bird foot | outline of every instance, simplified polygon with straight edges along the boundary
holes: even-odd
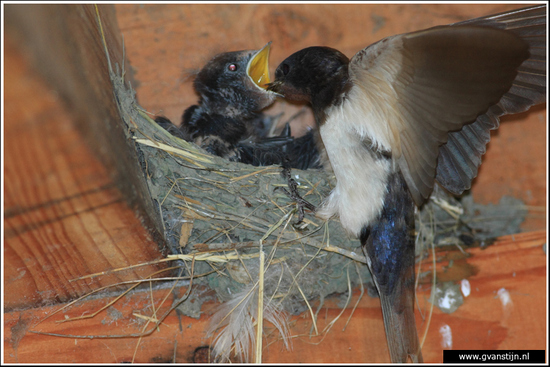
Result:
[[[307,209],[313,212],[316,212],[316,207],[312,204],[306,200],[302,198],[298,191],[298,185],[296,181],[292,178],[291,173],[291,169],[289,165],[283,164],[283,168],[282,173],[283,177],[287,180],[289,190],[282,188],[283,192],[293,200],[296,202],[298,214],[298,221],[293,226],[299,226],[303,221],[305,215],[304,210]]]

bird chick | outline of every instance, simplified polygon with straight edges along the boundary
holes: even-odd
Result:
[[[314,113],[317,127],[337,182],[336,186],[317,211],[324,219],[338,214],[343,227],[359,237],[380,296],[387,339],[392,362],[423,362],[414,317],[414,210],[428,199],[436,181],[455,195],[469,188],[480,164],[489,138],[489,130],[497,128],[500,115],[525,111],[533,105],[544,102],[546,97],[546,6],[542,5],[386,38],[361,50],[350,59],[337,50],[326,47],[311,47],[296,52],[280,64],[268,89],[281,94],[289,100],[310,102]]]
[[[178,129],[167,119],[163,117],[157,117],[155,121],[172,134],[188,141],[192,141],[212,154],[238,161],[239,155],[236,146],[239,141],[261,136],[265,130],[266,118],[260,111],[273,103],[277,94],[266,90],[266,85],[269,81],[268,60],[270,48],[270,42],[261,49],[254,51],[250,50],[221,53],[212,58],[200,71],[194,81],[194,87],[199,96],[198,104],[191,106],[184,111],[180,128]]]
[[[185,140],[194,142],[212,154],[234,161],[260,166],[285,163],[290,167],[299,169],[320,168],[320,162],[315,145],[314,132],[310,132],[303,137],[296,139],[292,137],[288,122],[279,136],[269,136],[269,132],[278,118],[264,114],[260,111],[274,103],[277,93],[265,90],[269,80],[268,62],[270,47],[270,43],[256,51],[240,51],[221,53],[212,58],[200,71],[194,81],[194,87],[199,96],[199,104],[191,106],[184,111],[181,124],[179,128],[166,118],[159,115],[154,121],[173,135]]]

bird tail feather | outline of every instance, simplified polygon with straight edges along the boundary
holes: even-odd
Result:
[[[412,287],[406,284],[400,284],[400,286],[395,288],[393,293],[388,295],[380,294],[387,340],[392,362],[403,362],[409,359],[414,363],[422,363],[423,359],[417,332],[414,314],[414,281]]]

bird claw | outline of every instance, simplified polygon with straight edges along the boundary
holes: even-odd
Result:
[[[292,178],[291,173],[291,168],[285,162],[283,165],[282,176],[286,179],[289,190],[282,188],[283,192],[290,198],[296,202],[297,209],[298,215],[298,220],[293,224],[295,227],[300,225],[303,221],[305,215],[304,210],[305,208],[315,213],[316,208],[313,204],[302,198],[298,192],[298,185],[296,181]]]

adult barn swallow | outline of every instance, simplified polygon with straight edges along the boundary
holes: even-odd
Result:
[[[380,295],[386,334],[392,362],[423,361],[414,319],[414,210],[429,198],[435,181],[456,195],[469,188],[476,174],[489,139],[489,130],[497,128],[500,115],[522,112],[546,100],[546,6],[542,5],[415,32],[388,37],[361,50],[350,59],[337,50],[326,47],[310,47],[292,54],[277,67],[274,81],[269,88],[290,100],[302,100],[311,104],[320,135],[337,181],[336,186],[317,211],[319,216],[326,218],[338,214],[343,227],[360,238],[371,271]]]

